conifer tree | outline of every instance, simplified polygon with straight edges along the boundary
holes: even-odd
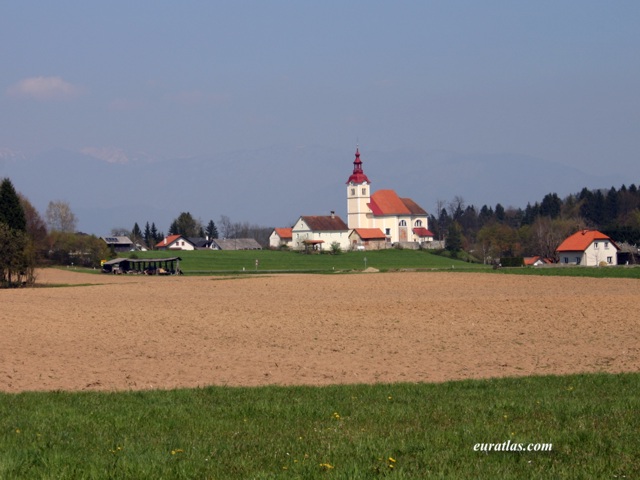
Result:
[[[0,185],[0,223],[6,224],[10,229],[22,232],[26,232],[26,217],[18,195],[9,178],[5,178]]]

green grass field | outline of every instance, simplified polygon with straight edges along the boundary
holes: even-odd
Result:
[[[325,254],[309,255],[297,252],[264,250],[256,251],[192,251],[174,252],[164,251],[136,252],[135,256],[139,258],[162,258],[174,256],[181,256],[180,268],[188,275],[255,273],[320,273],[360,271],[370,266],[384,272],[401,270],[475,272],[505,274],[564,276],[581,276],[611,278],[633,278],[640,279],[640,268],[632,267],[566,267],[562,266],[538,268],[530,267],[502,268],[494,271],[490,266],[466,262],[441,256],[425,251],[388,249],[388,250],[361,252],[345,252],[337,255]]]
[[[0,394],[0,479],[126,478],[135,479],[358,478],[637,478],[640,474],[640,374],[594,374],[425,384],[365,385],[318,387],[209,388],[185,390],[108,393],[40,393]],[[538,444],[552,444],[551,451],[501,451],[503,446]],[[481,443],[500,444],[499,451],[479,451]]]
[[[474,269],[486,269],[486,266],[451,259],[423,251],[389,249],[369,252],[347,252],[335,255],[329,254],[306,254],[298,252],[265,250],[247,251],[215,251],[207,250],[174,252],[176,251],[167,251],[136,252],[137,258],[162,258],[174,256],[181,256],[180,268],[187,274],[235,273],[242,272],[302,272],[325,273],[340,271],[362,270],[369,266],[383,271],[405,269],[449,269],[453,268]]]

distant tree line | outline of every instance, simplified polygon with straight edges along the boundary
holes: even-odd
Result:
[[[77,220],[68,203],[58,200],[49,202],[45,215],[46,221],[40,216],[37,210],[26,197],[18,193],[8,177],[0,181],[0,287],[5,288],[34,284],[36,278],[35,271],[36,267],[52,264],[72,265],[94,267],[110,253],[104,241],[94,236],[76,232]]]
[[[483,205],[479,210],[473,205],[466,205],[462,196],[456,196],[451,202],[438,201],[437,214],[430,217],[430,227],[437,239],[446,239],[446,248],[454,252],[462,250],[470,252],[480,260],[495,259],[502,257],[514,257],[540,255],[555,259],[555,249],[566,237],[579,230],[587,228],[600,230],[618,242],[640,243],[640,193],[634,184],[628,187],[593,190],[583,188],[579,193],[569,195],[562,199],[555,193],[549,193],[539,202],[529,204],[524,208],[504,207],[499,203],[494,207]]]
[[[183,212],[171,222],[168,231],[168,235],[181,235],[188,238],[203,238],[212,239],[223,238],[227,239],[236,238],[253,238],[263,246],[268,246],[272,228],[251,224],[247,222],[233,222],[227,215],[222,215],[217,224],[211,219],[205,226],[201,220],[194,218],[190,212]],[[138,243],[143,244],[148,248],[152,249],[165,238],[164,232],[159,232],[154,222],[150,223],[147,221],[143,232],[136,221],[131,230],[120,228],[111,229],[111,234],[115,236],[128,236],[134,244]]]

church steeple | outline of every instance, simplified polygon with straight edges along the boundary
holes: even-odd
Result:
[[[370,182],[362,168],[362,163],[358,146],[356,149],[353,172],[347,182],[347,212],[348,226],[350,229],[359,228],[369,228],[369,223],[367,216],[370,212],[368,205],[370,201]]]
[[[368,177],[364,173],[362,167],[362,162],[360,158],[359,148],[357,147],[355,155],[355,159],[353,163],[354,167],[352,175],[348,178],[347,184],[361,184],[365,183],[370,184]]]

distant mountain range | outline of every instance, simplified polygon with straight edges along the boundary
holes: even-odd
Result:
[[[0,178],[9,177],[17,190],[25,195],[43,215],[50,200],[66,200],[79,218],[79,230],[100,236],[109,234],[114,227],[131,229],[136,221],[142,229],[147,221],[166,233],[171,222],[182,212],[189,212],[205,224],[210,220],[217,222],[221,215],[226,215],[234,222],[246,222],[268,227],[291,226],[300,215],[327,215],[332,210],[346,219],[346,181],[352,171],[355,152],[321,147],[274,147],[257,150],[243,150],[209,156],[156,161],[145,160],[111,163],[87,154],[58,149],[30,157],[5,151],[0,152]],[[448,152],[423,152],[404,150],[386,152],[361,150],[364,171],[372,182],[372,189],[395,189],[401,197],[410,197],[432,214],[438,200],[451,201],[456,195],[462,197],[467,205],[497,205],[522,207],[540,200],[548,193],[556,193],[562,198],[585,187],[594,189],[636,183],[622,175],[596,176],[568,166],[522,155],[459,154]]]

